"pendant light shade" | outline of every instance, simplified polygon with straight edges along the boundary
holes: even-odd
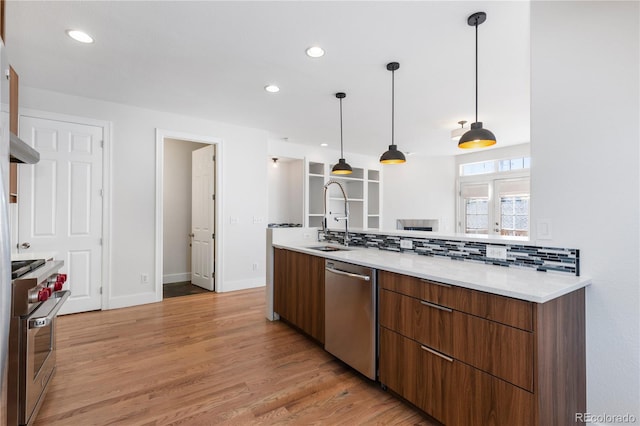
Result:
[[[478,148],[490,146],[496,144],[496,139],[493,133],[487,129],[483,129],[483,123],[478,121],[478,26],[486,21],[486,13],[482,12],[477,12],[468,17],[468,26],[475,26],[475,122],[471,124],[469,131],[462,135],[458,143],[458,147],[465,149]]]
[[[340,133],[341,153],[341,157],[338,162],[338,163],[333,166],[331,173],[339,175],[345,175],[352,174],[352,169],[350,165],[346,161],[344,158],[343,149],[343,138],[342,101],[346,96],[346,94],[342,92],[339,92],[334,95],[340,100]]]
[[[395,98],[395,71],[399,69],[400,65],[398,62],[392,62],[387,64],[387,70],[392,71],[392,121],[391,144],[386,152],[384,152],[380,158],[380,163],[387,164],[398,164],[405,163],[406,161],[405,155],[400,151],[397,148],[394,141],[394,122],[395,110],[394,106]]]
[[[471,129],[464,134],[460,139],[457,147],[466,149],[486,147],[496,144],[496,138],[492,132],[482,127],[482,122],[476,122],[471,124]]]

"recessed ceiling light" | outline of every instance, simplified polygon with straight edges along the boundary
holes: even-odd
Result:
[[[263,88],[268,92],[272,93],[276,93],[280,91],[280,89],[278,86],[274,85],[268,85]]]
[[[94,42],[94,40],[91,36],[84,32],[80,30],[67,30],[66,32],[68,36],[79,42],[88,44]]]
[[[307,56],[314,58],[318,58],[324,56],[325,52],[321,47],[317,46],[314,46],[307,48],[306,51]]]
[[[326,143],[321,143],[320,146],[322,147],[326,147],[329,145]]]

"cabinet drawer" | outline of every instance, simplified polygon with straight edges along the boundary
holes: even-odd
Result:
[[[379,362],[380,382],[442,423],[447,424],[447,409],[451,370],[453,362],[429,351],[424,349],[420,344],[382,327],[380,327],[380,347]]]
[[[448,307],[452,307],[454,296],[453,288],[449,285],[445,284],[399,274],[393,273],[386,271],[378,271],[378,282],[381,288],[399,293]]]
[[[452,311],[448,308],[382,289],[380,293],[379,308],[379,324],[443,353],[448,355],[452,353]]]
[[[534,425],[534,419],[535,399],[533,394],[456,360],[453,364],[451,370],[451,377],[453,385],[451,389],[449,411],[446,415],[449,421],[447,426],[527,426]]]
[[[455,300],[454,309],[491,320],[529,331],[533,331],[533,304],[530,302],[459,287],[454,287],[455,296],[453,300]]]
[[[495,322],[454,311],[453,316],[453,354],[454,358],[514,384],[526,390],[533,391],[533,333],[511,327]]]

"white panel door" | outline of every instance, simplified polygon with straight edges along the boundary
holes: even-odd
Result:
[[[191,283],[213,292],[215,282],[214,277],[215,273],[214,256],[214,235],[215,212],[214,205],[215,177],[214,146],[210,145],[192,152],[192,215],[191,234],[192,238],[191,261]]]
[[[29,117],[20,117],[20,137],[40,153],[40,160],[36,165],[19,165],[18,214],[18,244],[20,253],[56,252],[56,259],[64,260],[63,272],[68,274],[67,288],[71,290],[71,296],[62,308],[60,313],[72,313],[101,309],[102,207],[102,151],[103,131],[101,127]]]

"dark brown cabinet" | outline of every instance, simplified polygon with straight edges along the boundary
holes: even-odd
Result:
[[[6,40],[5,35],[5,27],[6,29],[5,22],[5,0],[0,0],[0,37],[3,41],[4,42]]]
[[[542,304],[529,302],[388,272],[380,271],[378,277],[380,291],[379,308],[380,339],[379,374],[381,383],[446,425],[466,426],[559,425],[577,424],[573,416],[586,410],[584,288]]]
[[[439,421],[448,424],[447,411],[447,398],[448,388],[451,378],[453,364],[452,359],[440,355],[417,342],[385,328],[380,328],[380,352],[379,362],[380,382]]]
[[[274,248],[274,310],[281,317],[321,343],[324,343],[324,272],[325,262],[323,258],[283,249]]]

